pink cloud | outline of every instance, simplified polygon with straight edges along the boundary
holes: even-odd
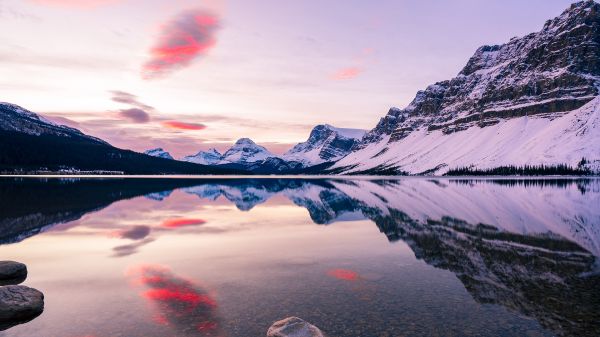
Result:
[[[350,67],[341,69],[340,70],[333,74],[331,78],[334,80],[348,80],[353,79],[360,75],[362,73],[362,69],[358,67]]]
[[[200,56],[205,55],[216,43],[216,33],[220,26],[218,17],[211,13],[203,10],[189,10],[180,14],[162,28],[161,36],[158,42],[150,51],[151,58],[143,67],[142,74],[144,78],[149,79],[159,77],[167,74],[177,69],[188,66],[196,59]]]
[[[29,0],[29,1],[40,5],[55,6],[69,7],[82,8],[90,8],[116,3],[123,0]]]
[[[193,226],[197,226],[202,225],[206,223],[206,221],[202,219],[181,218],[178,218],[174,219],[169,219],[164,221],[161,225],[161,227],[165,228],[169,228],[171,229],[183,227]]]
[[[206,128],[206,126],[202,124],[194,123],[188,123],[177,121],[166,121],[161,124],[165,127],[170,129],[187,130],[202,130]]]

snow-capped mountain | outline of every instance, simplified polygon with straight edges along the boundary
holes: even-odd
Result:
[[[162,148],[157,148],[149,150],[148,150],[143,153],[150,156],[151,156],[160,158],[173,160],[174,158],[169,154],[171,153],[167,152]]]
[[[513,38],[506,44],[480,47],[459,74],[453,79],[436,83],[417,93],[415,99],[404,109],[392,108],[373,130],[369,131],[353,151],[334,166],[335,171],[346,173],[392,171],[396,172],[442,174],[451,169],[465,167],[481,169],[512,165],[566,164],[574,167],[585,157],[589,168],[598,171],[600,167],[600,147],[594,146],[600,139],[600,109],[598,102],[600,79],[600,5],[590,0],[574,4],[559,16],[546,22],[542,30],[519,38]]]
[[[182,159],[185,161],[199,164],[208,165],[213,165],[217,164],[221,161],[223,156],[217,149],[212,148],[207,151],[201,151],[194,155],[187,156]]]
[[[316,126],[311,132],[307,141],[298,144],[284,154],[283,159],[302,163],[306,167],[316,165],[326,162],[334,162],[346,156],[351,150],[363,137],[367,130],[338,128],[326,124]]]
[[[86,135],[76,129],[63,125],[59,125],[47,119],[21,107],[15,104],[0,102],[0,130],[8,132],[14,132],[21,133],[33,136],[57,136],[88,141],[94,143],[109,145],[101,139]]]
[[[223,164],[233,163],[240,164],[253,163],[266,160],[267,158],[276,157],[277,156],[268,151],[266,148],[257,144],[248,138],[241,138],[228,150],[223,155],[220,163]]]

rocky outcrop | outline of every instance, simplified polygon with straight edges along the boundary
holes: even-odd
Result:
[[[0,292],[0,331],[5,330],[19,324],[32,320],[43,312],[44,306],[44,295],[38,290],[23,286],[15,285],[24,281],[27,276],[27,267],[22,263],[11,261],[0,261]]]
[[[321,330],[315,326],[297,317],[290,317],[274,323],[268,330],[267,337],[323,337],[325,336]]]
[[[40,315],[44,309],[44,295],[37,290],[28,287],[12,285],[13,286],[8,286],[0,287],[0,330],[5,330],[11,327],[31,320]]]
[[[0,286],[7,285],[13,285],[22,283],[26,279],[27,275],[27,269],[26,265],[18,262],[10,261],[0,261]]]

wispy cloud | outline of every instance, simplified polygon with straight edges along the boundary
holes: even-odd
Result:
[[[132,122],[137,123],[148,123],[151,119],[150,112],[156,110],[152,107],[139,101],[137,96],[127,92],[115,90],[110,92],[112,95],[111,99],[112,101],[128,105],[129,108],[119,110],[115,114],[121,119],[126,119]]]
[[[162,125],[167,128],[181,130],[202,130],[206,128],[206,126],[202,124],[196,123],[189,123],[178,121],[163,121]]]
[[[137,96],[127,92],[115,90],[109,92],[113,95],[111,99],[115,102],[126,104],[146,110],[154,110],[154,108],[139,101]]]
[[[348,80],[353,79],[357,77],[362,73],[362,69],[358,67],[347,67],[349,68],[344,68],[339,70],[330,77],[334,80]]]
[[[355,65],[339,69],[329,77],[333,80],[339,81],[350,80],[354,79],[361,75],[364,71],[370,60],[372,56],[375,52],[375,49],[370,47],[365,47],[359,52],[354,61]]]
[[[200,56],[205,55],[216,43],[216,33],[220,26],[218,17],[212,13],[204,10],[189,10],[179,14],[169,22],[163,26],[160,39],[150,52],[152,58],[144,65],[142,74],[144,78],[149,79],[163,76],[175,70],[188,66],[196,59]]]
[[[146,123],[150,121],[150,115],[145,111],[141,109],[137,108],[132,108],[128,109],[123,109],[117,112],[117,115],[121,118],[130,120],[131,122],[140,123]]]

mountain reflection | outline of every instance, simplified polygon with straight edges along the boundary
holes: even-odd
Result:
[[[43,181],[32,179],[17,181],[0,178],[0,243],[18,242],[60,223],[71,222],[120,200],[141,197],[168,203],[172,191],[177,189],[205,200],[226,200],[242,211],[249,211],[276,196],[282,196],[308,211],[313,222],[322,225],[351,220],[371,220],[391,242],[400,240],[405,241],[418,258],[435,267],[453,272],[477,302],[501,305],[508,309],[536,319],[541,325],[559,335],[578,336],[600,335],[600,276],[597,258],[600,250],[600,182],[593,179],[516,180],[406,179],[401,180],[291,179],[216,179],[202,180],[184,179],[52,180]],[[148,298],[156,303],[160,312],[159,321],[181,327],[185,331],[193,326],[207,336],[219,334],[214,301],[205,291],[161,268],[147,268],[139,270],[140,279],[153,290],[146,293]],[[114,256],[119,257],[135,254],[141,247],[174,230],[203,229],[207,220],[183,215],[166,219],[155,226],[137,224],[111,234],[130,243],[114,248]],[[351,270],[337,269],[329,272],[329,276],[346,281],[359,280],[360,276]]]

